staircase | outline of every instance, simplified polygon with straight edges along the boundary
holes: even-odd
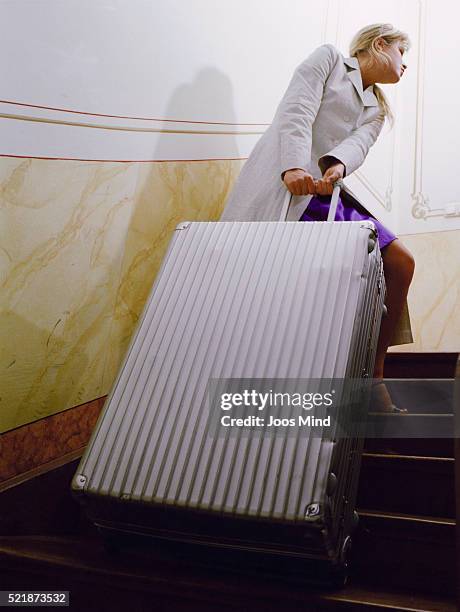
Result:
[[[401,439],[367,439],[362,462],[357,505],[360,517],[359,527],[354,535],[350,561],[351,573],[349,584],[341,591],[321,591],[258,574],[254,577],[240,571],[226,572],[203,567],[178,555],[172,558],[157,551],[146,556],[142,550],[112,555],[105,549],[95,529],[85,518],[69,493],[70,481],[78,465],[76,456],[56,469],[45,472],[0,492],[0,590],[70,590],[71,610],[166,610],[170,611],[259,610],[411,610],[448,612],[455,609],[456,568],[455,540],[454,448],[452,439]],[[430,364],[427,358],[395,354],[389,357],[386,377],[453,377],[456,355],[444,356],[445,362]],[[445,409],[452,412],[452,404]]]

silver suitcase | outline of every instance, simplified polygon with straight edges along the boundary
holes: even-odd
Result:
[[[349,386],[358,403],[338,404],[338,420],[348,435],[338,435],[338,426],[290,431],[278,428],[275,435],[263,427],[222,431],[211,400],[210,385],[240,384],[251,380],[288,385],[296,381],[361,381],[372,376],[385,292],[383,267],[373,222],[327,222],[186,222],[178,224],[123,364],[72,482],[72,490],[108,541],[113,536],[131,536],[195,555],[206,562],[239,565],[242,554],[247,565],[278,573],[282,568],[309,581],[346,581],[347,556],[357,516],[354,510],[363,442],[361,420],[349,417],[363,399],[360,386]],[[328,218],[334,218],[340,184],[335,187]],[[288,192],[282,217],[286,217],[290,201]]]

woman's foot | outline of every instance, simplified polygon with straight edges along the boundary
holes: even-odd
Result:
[[[407,409],[397,407],[393,402],[386,386],[382,379],[372,383],[372,386],[370,402],[370,412],[396,413],[408,413]]]

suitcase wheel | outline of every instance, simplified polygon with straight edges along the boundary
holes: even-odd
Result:
[[[332,572],[331,581],[334,587],[338,588],[342,588],[346,586],[348,582],[349,576],[349,562],[348,564],[349,555],[352,543],[352,539],[351,536],[347,536],[344,541],[342,547],[339,559],[336,565],[332,568]]]

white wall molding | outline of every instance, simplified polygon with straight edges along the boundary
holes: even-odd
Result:
[[[417,0],[420,8],[419,31],[419,63],[418,78],[417,105],[416,114],[417,118],[416,127],[416,153],[413,191],[411,195],[413,203],[411,212],[414,219],[418,221],[433,217],[442,217],[446,219],[453,219],[460,216],[460,201],[450,202],[441,207],[431,209],[429,197],[424,193],[423,176],[423,171],[424,167],[423,160],[424,146],[430,146],[424,143],[424,101],[426,82],[426,60],[425,53],[428,34],[427,27],[427,0]]]

